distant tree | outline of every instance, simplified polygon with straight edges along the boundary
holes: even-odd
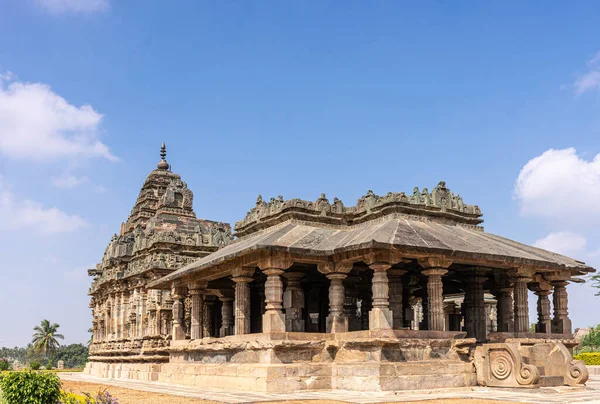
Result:
[[[27,348],[23,348],[19,347],[10,348],[2,347],[0,350],[0,357],[8,359],[11,363],[16,360],[24,364],[27,360]]]
[[[88,358],[88,349],[85,345],[81,344],[71,344],[69,345],[65,345],[58,347],[52,361],[52,366],[57,367],[59,359],[60,360],[64,361],[65,368],[79,368],[84,367],[87,362]]]
[[[600,296],[600,274],[596,274],[591,276],[590,277],[589,281],[590,279],[592,282],[592,286],[598,289],[598,292],[594,295],[599,296]]]
[[[50,324],[49,320],[43,319],[40,326],[36,326],[32,329],[35,331],[33,335],[32,342],[35,351],[42,353],[45,355],[52,355],[58,346],[60,345],[57,339],[64,339],[63,335],[57,333],[57,331],[60,326],[55,323]]]
[[[590,329],[590,333],[584,336],[580,344],[581,347],[585,347],[596,348],[600,347],[600,324],[593,327]]]

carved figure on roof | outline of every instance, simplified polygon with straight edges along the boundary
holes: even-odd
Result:
[[[322,193],[315,203],[315,206],[316,210],[322,212],[320,213],[325,214],[330,211],[331,211],[331,207],[329,202],[324,193]]]
[[[344,206],[341,200],[336,197],[334,197],[333,204],[331,208],[331,210],[333,213],[337,213],[339,214],[343,213],[344,209]]]
[[[420,204],[422,203],[421,199],[422,196],[420,192],[418,187],[414,187],[413,194],[411,198],[410,199],[410,203],[415,204]]]
[[[228,245],[232,238],[231,230],[222,225],[224,224],[220,222],[211,229],[212,244],[216,246],[221,247]]]
[[[372,208],[377,204],[379,198],[372,190],[368,190],[366,194],[362,199],[364,200],[364,209],[368,212],[366,213],[370,213]]]
[[[432,200],[427,188],[423,188],[422,194],[422,198],[421,199],[426,206],[428,206],[432,205]]]
[[[451,208],[450,195],[450,191],[446,188],[446,184],[444,181],[440,181],[433,191],[432,194],[434,205],[441,208]]]

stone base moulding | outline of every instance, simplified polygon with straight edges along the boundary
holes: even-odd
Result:
[[[169,362],[160,364],[136,363],[113,363],[94,360],[88,364],[84,372],[95,377],[153,381],[206,388],[230,388],[234,386],[241,390],[279,393],[296,391],[333,390],[385,391],[476,386],[476,375],[468,354],[476,342],[472,339],[464,339],[464,333],[458,332],[431,331],[409,332],[398,330],[382,330],[378,331],[361,331],[338,334],[308,333],[277,333],[230,336],[222,338],[204,338],[200,340],[174,341],[170,349]]]

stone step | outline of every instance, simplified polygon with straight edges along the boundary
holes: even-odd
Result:
[[[550,387],[563,386],[564,384],[564,378],[561,376],[540,376],[539,382],[539,386],[542,387]]]

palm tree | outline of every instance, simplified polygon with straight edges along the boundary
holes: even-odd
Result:
[[[51,324],[48,320],[44,319],[39,326],[35,326],[33,329],[35,332],[32,339],[33,347],[37,352],[41,352],[46,355],[46,354],[54,352],[56,348],[60,345],[57,339],[64,339],[63,335],[57,333],[57,329],[61,326],[55,323]]]

